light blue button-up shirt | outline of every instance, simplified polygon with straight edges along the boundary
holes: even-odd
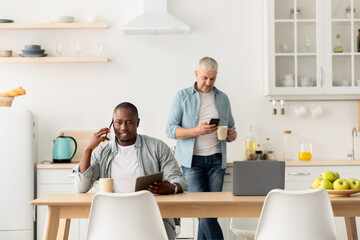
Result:
[[[180,90],[175,96],[170,109],[166,130],[166,134],[168,138],[176,139],[175,133],[178,127],[189,128],[194,128],[198,125],[200,106],[200,98],[198,93],[195,88],[195,84],[191,87]],[[235,123],[231,111],[230,102],[226,94],[214,87],[213,89],[216,108],[217,109],[220,120],[219,126],[227,126],[230,128],[235,128]],[[177,142],[175,152],[175,158],[179,161],[182,166],[190,168],[191,166],[195,142],[195,136],[190,138],[182,139],[177,139]],[[227,160],[226,155],[226,141],[221,141],[222,164],[222,168],[226,168],[226,164]]]

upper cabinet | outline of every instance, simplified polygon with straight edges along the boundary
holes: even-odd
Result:
[[[360,48],[359,44],[360,14],[360,0],[264,0],[265,16],[265,95],[274,97],[299,96],[327,96],[339,98],[353,96],[360,97]]]

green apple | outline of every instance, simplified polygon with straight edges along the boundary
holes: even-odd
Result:
[[[346,180],[350,185],[350,183],[351,181],[355,179],[353,178],[351,178],[351,177]]]
[[[322,188],[330,190],[333,188],[333,184],[328,180],[326,179],[324,179],[320,182],[319,187],[320,188]]]
[[[336,179],[336,178],[335,174],[331,171],[326,171],[322,173],[322,178],[330,181],[331,183],[335,181]]]
[[[319,187],[320,182],[323,180],[321,177],[316,178],[313,182],[312,185],[312,186],[314,189]]]
[[[357,179],[352,179],[349,183],[350,189],[360,189],[360,181]]]
[[[333,172],[335,176],[335,180],[340,178],[339,173],[335,171],[333,171]]]
[[[344,179],[338,179],[334,181],[333,186],[334,190],[345,190],[349,188],[349,186],[348,182]],[[359,183],[360,185],[360,182]]]

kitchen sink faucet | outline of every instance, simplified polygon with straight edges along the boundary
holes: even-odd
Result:
[[[354,144],[354,137],[357,136],[358,136],[357,130],[355,126],[352,130],[352,150],[351,154],[348,154],[348,157],[351,157],[352,160],[355,160]]]

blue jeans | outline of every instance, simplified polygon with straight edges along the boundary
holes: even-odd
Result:
[[[194,155],[192,159],[192,163],[191,168],[183,167],[182,165],[182,170],[185,178],[189,186],[188,187],[187,191],[192,192],[220,192],[222,191],[225,169],[221,169],[222,161],[222,153],[218,153],[213,155],[207,156],[198,156]],[[224,239],[222,231],[218,222],[216,218],[199,218],[198,240],[207,239]]]

